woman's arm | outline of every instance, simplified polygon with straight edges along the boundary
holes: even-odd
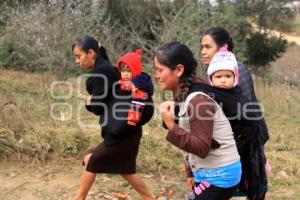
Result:
[[[87,103],[86,108],[91,112],[92,112],[97,115],[101,115],[104,111],[105,110],[106,102],[105,101],[110,94],[111,94],[112,88],[113,83],[118,80],[119,76],[118,77],[118,73],[115,68],[109,65],[105,66],[96,67],[92,75],[94,75],[93,82],[92,80],[93,88],[92,93],[90,98],[90,102],[89,106]]]
[[[198,95],[190,101],[190,105],[188,109],[189,120],[190,126],[190,133],[176,124],[174,124],[172,129],[169,132],[166,139],[174,145],[183,150],[197,155],[202,158],[205,158],[208,154],[211,148],[212,142],[213,126],[214,122],[215,104],[212,100],[207,97],[203,95]]]

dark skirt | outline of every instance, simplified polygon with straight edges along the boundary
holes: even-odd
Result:
[[[239,191],[247,194],[247,200],[264,200],[268,188],[268,184],[266,171],[265,167],[266,161],[263,144],[262,146],[259,136],[256,142],[250,142],[245,149],[247,151],[241,152],[242,174],[241,181],[239,187]]]
[[[141,129],[129,137],[120,141],[112,146],[106,146],[103,142],[99,144],[96,148],[92,150],[92,154],[86,168],[87,171],[95,173],[123,174],[132,174],[136,173],[136,159],[138,154],[139,146],[142,134],[142,130]]]

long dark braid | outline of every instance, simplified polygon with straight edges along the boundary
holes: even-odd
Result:
[[[184,66],[184,71],[182,75],[179,80],[180,87],[180,91],[178,93],[174,94],[174,101],[179,102],[181,102],[185,100],[194,81],[196,75],[196,71],[197,63],[195,59],[191,50],[185,45],[179,42],[170,42],[163,45],[156,51],[154,55],[159,62],[160,63],[166,66],[172,70],[175,70],[178,65],[180,64]]]
[[[196,70],[195,70],[188,76],[180,79],[180,91],[178,93],[174,94],[174,101],[179,102],[184,102],[189,93],[189,91],[193,84],[195,80],[196,74]]]

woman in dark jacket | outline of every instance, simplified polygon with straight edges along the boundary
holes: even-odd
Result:
[[[76,59],[76,63],[83,69],[91,69],[91,73],[86,82],[86,88],[89,94],[86,101],[86,107],[88,111],[100,116],[100,125],[102,128],[101,135],[105,141],[100,144],[90,153],[84,157],[83,163],[85,168],[80,184],[80,188],[78,193],[72,200],[83,200],[87,197],[88,192],[94,181],[97,173],[102,173],[119,174],[141,195],[144,200],[152,200],[154,199],[146,187],[143,181],[136,173],[136,159],[142,134],[142,125],[149,121],[153,114],[153,108],[151,95],[149,95],[148,103],[151,105],[145,107],[141,121],[135,126],[131,126],[127,124],[126,112],[123,110],[129,109],[131,101],[130,95],[119,90],[116,83],[120,79],[120,75],[116,68],[110,64],[104,48],[93,38],[87,36],[83,36],[76,40],[72,48],[73,53]],[[154,87],[150,79],[149,90],[151,93],[151,86]],[[119,103],[120,107],[115,107]],[[117,98],[121,96],[123,98]]]
[[[267,191],[267,179],[265,167],[266,161],[264,150],[264,145],[269,138],[268,130],[264,118],[262,117],[258,120],[256,120],[257,124],[251,129],[246,130],[241,125],[240,130],[245,130],[243,136],[236,141],[241,158],[243,174],[238,191],[245,192],[249,200],[263,200]],[[202,34],[201,43],[201,56],[203,64],[208,65],[215,54],[222,47],[226,47],[229,51],[233,51],[233,41],[228,31],[221,27],[214,27],[207,30]],[[239,78],[239,82],[238,86],[242,94],[243,104],[249,103],[253,103],[257,105],[257,101],[254,90],[251,75],[245,66],[238,62]]]

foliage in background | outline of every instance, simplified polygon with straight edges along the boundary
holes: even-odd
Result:
[[[295,16],[294,10],[286,6],[288,2],[289,3],[294,1],[290,0],[274,0],[270,1],[266,0],[254,0],[250,7],[253,23],[257,24],[260,30],[275,29],[275,30],[284,31],[290,31],[292,28],[292,22]]]
[[[199,55],[199,45],[200,33],[212,26],[223,26],[229,30],[233,37],[235,44],[235,52],[241,61],[251,65],[255,68],[268,66],[269,63],[281,55],[285,48],[281,47],[284,43],[282,38],[276,39],[270,39],[264,36],[269,29],[285,30],[289,28],[294,15],[290,9],[283,6],[290,0],[278,1],[266,1],[262,0],[248,1],[235,1],[218,0],[216,5],[211,5],[209,0],[183,0],[167,1],[157,0],[153,1],[139,0],[95,0],[91,1],[81,0],[53,0],[31,1],[5,0],[0,7],[0,67],[22,69],[28,71],[45,71],[50,70],[63,79],[79,72],[79,68],[75,65],[70,47],[77,36],[88,34],[96,38],[108,51],[110,57],[113,62],[122,54],[131,50],[136,47],[142,48],[145,53],[143,57],[150,67],[153,52],[160,44],[173,40],[181,41],[191,47],[197,59]],[[260,61],[256,62],[255,50],[249,41],[257,39],[252,36],[257,36],[264,40],[256,48],[267,50],[272,49],[272,55],[266,57],[262,66]],[[259,29],[255,30],[252,24],[257,24]]]
[[[263,68],[271,62],[275,61],[278,58],[286,51],[287,47],[287,42],[279,37],[280,38],[273,36],[269,37],[265,34],[254,33],[246,40],[247,46],[247,54],[248,60],[247,58],[248,64],[253,67],[252,68],[256,75]]]

